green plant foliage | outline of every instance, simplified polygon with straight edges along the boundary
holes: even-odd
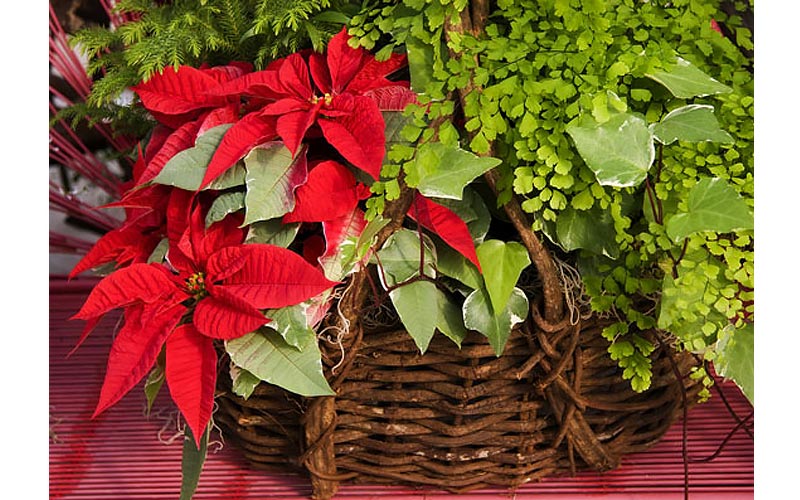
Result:
[[[244,224],[281,217],[294,209],[295,203],[294,193],[297,187],[306,181],[308,174],[307,165],[304,152],[300,151],[298,155],[293,158],[291,152],[281,143],[276,142],[254,148],[244,159],[247,172],[246,178],[247,192],[245,199],[246,214]]]
[[[209,163],[225,133],[231,126],[231,124],[217,126],[209,130],[197,139],[195,146],[179,152],[172,157],[152,181],[156,183],[174,186],[186,190],[195,191],[199,189]]]
[[[421,353],[426,351],[437,327],[441,323],[439,301],[441,293],[432,281],[414,281],[394,288],[389,294],[393,305],[409,334],[414,340]]]
[[[188,424],[184,429],[184,440],[182,452],[182,462],[181,466],[182,476],[180,495],[180,500],[191,500],[198,486],[199,480],[207,454],[208,440],[210,431],[210,427],[204,432],[199,442],[199,448],[197,445]]]
[[[753,405],[754,402],[754,326],[751,322],[740,329],[736,329],[731,326],[725,328],[719,338],[717,347],[718,355],[714,362],[714,367],[720,375],[735,382]]]
[[[500,309],[495,309],[492,304],[488,292],[484,287],[474,291],[465,299],[463,306],[463,316],[466,327],[479,332],[487,337],[497,356],[502,355],[507,341],[514,326],[522,322],[528,317],[529,301],[523,291],[515,287]]]
[[[486,241],[476,248],[478,259],[482,269],[486,289],[492,308],[496,311],[503,311],[516,285],[523,270],[530,265],[531,261],[527,251],[521,244],[512,241],[508,242],[493,239]]]
[[[368,3],[348,24],[355,43],[377,49],[405,47],[411,60],[410,73],[414,90],[422,93],[421,106],[403,113],[410,118],[404,130],[409,143],[393,147],[382,183],[389,184],[403,171],[416,183],[418,150],[432,147],[423,143],[433,141],[500,159],[497,207],[516,195],[534,226],[578,265],[592,309],[621,319],[607,332],[612,354],[638,391],[649,387],[649,347],[636,339],[637,331],[658,328],[678,337],[683,348],[709,354],[726,325],[752,322],[753,316],[753,59],[738,47],[752,47],[752,36],[738,16],[725,14],[718,0],[672,2],[619,0],[600,3],[563,0],[497,0],[481,34],[451,28],[469,1],[387,0]],[[475,282],[459,264],[440,255],[439,271],[475,291]],[[712,18],[736,34],[735,43],[711,28]],[[474,88],[457,100],[458,91]]]

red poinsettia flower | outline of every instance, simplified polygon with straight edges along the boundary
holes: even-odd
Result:
[[[300,303],[336,285],[299,255],[287,249],[267,244],[242,244],[241,217],[230,216],[206,229],[201,211],[198,207],[192,210],[188,226],[180,232],[181,220],[169,226],[171,245],[168,260],[170,265],[137,263],[113,272],[95,286],[81,309],[73,318],[89,321],[81,340],[85,338],[103,315],[116,308],[125,308],[125,322],[115,339],[109,356],[107,371],[94,417],[114,404],[139,382],[152,367],[163,346],[166,351],[166,380],[172,397],[184,416],[198,443],[211,415],[216,374],[217,355],[213,343],[214,339],[233,339],[255,330],[270,321],[261,311]],[[176,200],[168,210],[180,213],[186,201]]]
[[[434,232],[449,245],[460,253],[476,266],[479,271],[482,270],[477,255],[472,237],[467,225],[457,214],[448,208],[433,201],[417,192],[414,201],[406,214],[424,227]]]
[[[320,135],[348,161],[374,178],[378,179],[385,152],[384,122],[381,112],[383,102],[395,109],[417,100],[415,94],[409,90],[407,82],[391,82],[386,77],[407,63],[405,55],[395,54],[387,60],[381,62],[363,48],[354,49],[348,45],[349,36],[344,28],[328,43],[326,55],[311,53],[306,60],[299,52],[275,62],[263,71],[252,73],[222,85],[211,91],[218,96],[244,95],[264,105],[245,117],[228,131],[211,161],[202,185],[206,185],[229,168],[269,133],[276,133],[294,155],[312,127],[318,127]]]

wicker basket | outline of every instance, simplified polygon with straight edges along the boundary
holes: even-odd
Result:
[[[247,401],[230,393],[230,377],[221,377],[220,409],[215,417],[227,437],[237,442],[246,457],[255,467],[305,470],[310,474],[315,499],[333,497],[340,482],[404,485],[442,489],[458,493],[489,486],[513,488],[527,482],[554,475],[573,474],[580,469],[609,470],[617,467],[623,455],[648,448],[659,440],[682,411],[682,383],[691,396],[699,387],[686,376],[695,361],[690,355],[669,354],[660,349],[653,356],[653,388],[643,393],[634,393],[607,351],[608,342],[601,336],[603,322],[594,318],[548,331],[532,320],[513,332],[502,357],[497,357],[483,335],[470,334],[460,350],[446,337],[437,335],[423,356],[403,329],[364,332],[345,345],[349,361],[331,372],[336,357],[328,358],[327,374],[338,395],[334,397],[303,399],[263,383]],[[683,375],[677,383],[676,368]]]

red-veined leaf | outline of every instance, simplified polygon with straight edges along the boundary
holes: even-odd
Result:
[[[330,107],[335,111],[344,115],[329,119],[320,117],[318,123],[326,140],[346,159],[354,165],[367,173],[374,179],[378,180],[385,152],[385,137],[384,133],[385,125],[382,115],[375,102],[367,97],[344,94],[335,96]]]
[[[203,224],[203,228],[193,226],[194,230],[201,231],[205,233],[203,237],[199,242],[199,247],[195,247],[195,263],[201,268],[205,268],[208,257],[217,251],[226,247],[237,246],[242,244],[246,236],[248,229],[247,227],[241,227],[243,220],[243,214],[241,212],[232,214],[219,221],[214,223],[208,228],[204,228],[204,216],[198,221]]]
[[[138,181],[138,186],[155,178],[161,171],[168,161],[178,153],[195,145],[196,138],[201,125],[201,121],[197,120],[186,123],[182,125],[169,135],[161,147],[148,164]]]
[[[116,336],[112,345],[107,364],[107,369],[100,395],[98,404],[92,417],[93,418],[118,401],[149,372],[156,360],[167,337],[177,325],[186,310],[185,306],[175,303],[164,305],[137,305],[127,309],[125,315],[125,323]]]
[[[210,294],[198,302],[195,308],[192,321],[199,332],[207,337],[227,340],[240,337],[255,330],[271,320],[245,300],[219,286],[212,286],[207,283],[206,288]]]
[[[89,251],[75,266],[68,275],[70,279],[85,271],[95,268],[100,265],[115,261],[118,266],[130,263],[136,263],[145,262],[161,238],[160,235],[146,234],[141,226],[134,224],[126,224],[107,233],[100,238]]]
[[[232,80],[237,79],[253,71],[253,65],[250,63],[242,61],[231,61],[226,65],[207,67],[201,67],[200,70],[205,74],[215,79],[218,83],[222,84]]]
[[[177,71],[172,67],[165,68],[163,72],[155,75],[149,80],[132,88],[136,92],[145,108],[152,113],[168,115],[181,115],[204,108],[224,106],[227,101],[221,97],[209,95],[208,89],[216,87],[219,83],[216,79],[200,70],[187,66],[181,66]]]
[[[160,124],[156,124],[151,131],[150,137],[144,150],[145,154],[144,156],[145,164],[148,164],[163,146],[165,142],[174,131],[173,128]],[[134,175],[134,180],[139,184],[140,171],[138,175]]]
[[[68,358],[79,348],[89,335],[95,328],[100,321],[101,317],[96,317],[88,320],[86,325],[74,347],[69,352],[66,357]]]
[[[100,316],[113,309],[130,305],[136,302],[151,303],[155,301],[176,289],[176,285],[168,275],[168,271],[162,266],[158,264],[148,264],[138,263],[115,271],[104,278],[95,285],[79,312],[74,315],[71,319],[88,319]]]
[[[324,55],[316,52],[310,55],[308,63],[311,75],[314,82],[319,91],[325,94],[331,93],[331,81],[326,59]]]
[[[382,111],[403,111],[408,104],[418,104],[417,95],[410,89],[406,87],[395,85],[391,86],[373,89],[365,93],[364,95],[374,100],[378,107]]]
[[[323,254],[325,250],[325,241],[323,237],[317,234],[312,234],[303,241],[302,254],[304,259],[311,264],[315,266],[318,264],[318,260]]]
[[[333,161],[329,160],[318,163],[310,170],[306,183],[298,187],[295,193],[296,202],[294,210],[283,217],[283,223],[302,222],[319,222],[339,218],[351,212],[358,203],[359,190],[354,176],[345,166]]]
[[[194,268],[194,259],[193,250],[186,234],[190,221],[191,207],[195,197],[194,193],[180,189],[173,189],[167,204],[166,230],[169,246],[167,257],[170,263],[177,269],[192,272]]]
[[[385,78],[401,68],[407,66],[407,58],[405,54],[399,53],[392,53],[388,60],[383,61],[379,61],[372,57],[369,60],[358,72],[347,86],[346,90],[353,93],[362,94],[371,90],[389,86],[397,86],[401,82],[393,82]]]
[[[199,437],[202,436],[210,419],[213,408],[217,366],[217,356],[212,340],[199,334],[193,324],[185,324],[176,328],[166,340],[166,364],[165,375],[170,394],[190,428],[199,449]]]
[[[229,129],[223,137],[207,168],[204,178],[199,189],[204,188],[247,154],[254,146],[276,138],[275,121],[273,117],[262,115],[256,112],[246,115]]]
[[[467,225],[457,214],[448,208],[438,204],[427,198],[417,193],[413,204],[408,211],[408,215],[424,227],[432,231],[442,238],[446,243],[459,252],[477,267],[479,271],[481,270],[474,244]]]
[[[287,113],[282,115],[277,118],[277,132],[290,152],[294,156],[303,140],[307,131],[315,122],[318,114],[319,106],[316,106],[310,109]]]
[[[248,252],[244,246],[230,246],[221,249],[214,254],[214,258],[208,258],[206,269],[207,277],[208,281],[214,283],[223,280],[241,270],[248,256]]]
[[[327,278],[333,280],[340,280],[351,271],[355,263],[356,251],[354,242],[351,255],[343,249],[342,245],[349,238],[356,240],[362,233],[367,223],[364,217],[364,212],[355,206],[350,213],[336,219],[322,222],[326,245],[325,252],[318,260]]]
[[[265,70],[246,74],[238,78],[222,84],[214,89],[209,90],[210,93],[219,96],[237,96],[242,95],[263,97],[270,99],[277,99],[286,95],[280,83],[278,71],[274,70]]]
[[[240,271],[227,278],[214,288],[222,288],[243,299],[260,309],[274,309],[300,303],[337,284],[325,278],[321,271],[308,263],[299,255],[287,249],[267,244],[252,243],[243,246],[249,254],[246,262]],[[213,260],[220,258],[217,253],[209,257],[209,267],[213,266]]]
[[[302,101],[307,101],[313,97],[313,90],[311,86],[307,64],[300,54],[294,53],[285,58],[278,71],[279,81],[284,91],[287,95],[291,95]]]
[[[235,123],[239,118],[239,106],[235,104],[229,105],[217,108],[211,111],[204,116],[197,134],[198,137],[202,135],[209,130],[220,125]]]

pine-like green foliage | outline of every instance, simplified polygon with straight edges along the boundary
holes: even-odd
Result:
[[[141,121],[135,113],[121,110],[118,100],[126,89],[171,66],[208,64],[213,65],[237,61],[250,62],[259,70],[273,60],[304,48],[322,50],[328,39],[341,29],[361,4],[353,2],[332,0],[186,0],[164,1],[142,0],[120,0],[115,8],[119,11],[135,15],[136,20],[113,29],[94,27],[81,30],[72,37],[71,42],[89,57],[88,70],[95,82],[85,105],[77,105],[62,112],[60,116],[78,120],[86,117],[90,121],[109,120],[118,128],[128,132],[141,129],[135,125]]]

